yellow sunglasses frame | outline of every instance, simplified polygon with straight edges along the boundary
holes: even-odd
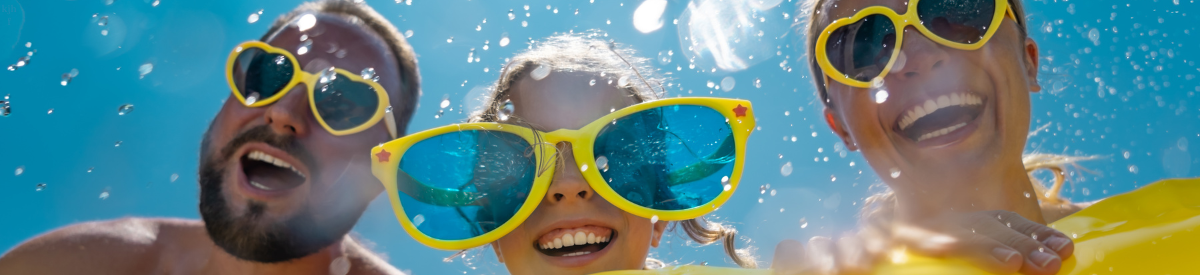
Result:
[[[913,0],[908,3],[906,14],[898,15],[893,9],[883,6],[871,6],[860,11],[851,17],[839,19],[834,21],[822,31],[816,42],[815,51],[817,61],[825,76],[852,87],[865,88],[870,87],[870,82],[857,80],[836,69],[828,58],[826,46],[830,35],[839,28],[855,23],[868,16],[875,15],[882,15],[891,19],[896,29],[896,40],[894,49],[888,62],[880,74],[872,78],[884,76],[889,73],[897,58],[902,47],[905,27],[912,26],[925,36],[936,43],[960,50],[975,50],[980,48],[989,41],[1003,22],[1003,17],[1007,15],[1015,21],[1016,19],[1007,0],[994,0],[997,7],[991,22],[982,39],[976,43],[968,44],[960,43],[948,40],[937,35],[922,25],[916,10],[921,0]]]
[[[543,132],[516,125],[497,123],[466,123],[444,126],[409,135],[372,148],[372,171],[385,188],[395,214],[405,231],[420,243],[434,248],[446,250],[461,250],[485,245],[502,237],[524,222],[546,196],[558,161],[543,161],[559,142],[571,142],[576,161],[590,187],[603,198],[624,211],[645,218],[657,217],[665,221],[687,220],[702,216],[716,209],[730,197],[737,186],[743,170],[746,140],[753,130],[756,124],[750,102],[745,100],[716,98],[690,97],[657,100],[633,105],[616,111],[602,117],[578,130],[562,129],[549,132]],[[533,150],[541,172],[535,178],[529,195],[513,217],[495,229],[482,235],[462,240],[445,240],[433,238],[420,231],[407,216],[400,202],[396,179],[401,158],[411,146],[426,139],[440,135],[465,130],[483,130],[504,132],[519,136],[539,149]],[[727,188],[713,200],[703,205],[683,210],[657,210],[641,206],[627,200],[615,192],[606,182],[596,168],[593,147],[597,134],[606,126],[617,119],[645,110],[674,105],[690,105],[708,107],[725,116],[734,136],[736,158]]]
[[[226,76],[233,95],[245,106],[255,108],[264,106],[274,103],[292,90],[297,85],[304,83],[307,89],[308,101],[314,117],[326,130],[335,135],[348,135],[360,132],[372,127],[382,119],[386,121],[386,125],[392,139],[398,138],[395,120],[388,109],[390,103],[390,99],[385,89],[374,81],[363,78],[358,74],[339,68],[333,68],[338,77],[346,77],[351,81],[368,85],[376,92],[379,98],[379,104],[371,118],[362,124],[345,130],[337,130],[331,127],[319,114],[314,97],[315,86],[319,81],[320,76],[303,71],[296,58],[287,50],[275,47],[260,41],[248,41],[237,45],[228,57],[226,69]],[[258,100],[252,103],[246,101],[234,80],[233,69],[238,56],[244,51],[249,49],[260,49],[267,53],[285,56],[291,63],[294,71],[291,80],[278,92],[270,97]]]

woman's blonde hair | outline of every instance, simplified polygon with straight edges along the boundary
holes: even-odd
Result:
[[[634,50],[600,38],[607,35],[594,31],[577,34],[570,33],[551,36],[540,42],[536,42],[527,50],[511,58],[501,70],[500,77],[484,100],[483,109],[473,112],[468,120],[472,122],[501,122],[504,100],[509,97],[510,89],[515,81],[539,66],[548,66],[552,72],[581,72],[594,73],[602,77],[599,81],[608,81],[618,88],[626,92],[638,102],[645,102],[659,99],[666,95],[664,86],[668,79],[659,75],[656,69],[649,65],[649,59],[636,56]],[[745,268],[757,268],[757,263],[748,249],[736,249],[737,232],[734,228],[702,218],[697,218],[678,222],[679,227],[693,240],[702,245],[721,241],[728,256],[738,265]],[[650,268],[666,266],[663,262],[647,257],[646,267]]]

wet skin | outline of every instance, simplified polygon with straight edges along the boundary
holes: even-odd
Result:
[[[901,52],[906,62],[897,64],[885,78],[882,88],[890,94],[884,102],[876,103],[877,90],[851,87],[832,80],[826,82],[831,108],[825,108],[827,123],[851,150],[860,150],[878,175],[896,192],[895,223],[900,224],[920,224],[959,214],[991,210],[1008,210],[1031,222],[1046,223],[1031,185],[1021,160],[1030,123],[1030,94],[1041,90],[1037,82],[1038,51],[1036,42],[1024,37],[1015,21],[1006,17],[994,36],[980,49],[971,51],[959,50],[938,44],[911,27],[906,27]],[[907,0],[836,0],[817,8],[832,18],[816,24],[819,31],[833,19],[847,17],[868,6],[885,6],[900,12],[907,10]],[[1041,274],[1057,270],[1062,260],[1038,251],[1039,246],[1014,247],[1025,255],[1037,254],[1021,268],[1021,272]],[[976,103],[940,109],[916,120],[915,106],[928,106],[926,100],[938,101],[941,96],[978,99]],[[1030,261],[1034,261],[1046,267],[1030,267]],[[1059,254],[1069,255],[1069,248],[1063,247]],[[898,170],[898,177],[891,177]]]
[[[250,208],[261,210],[251,227],[261,228],[304,215],[328,235],[329,243],[298,258],[278,263],[267,264],[240,259],[215,244],[206,230],[204,222],[191,220],[133,218],[76,224],[37,237],[15,248],[0,259],[0,274],[329,274],[332,261],[343,257],[349,261],[349,274],[400,274],[397,270],[345,235],[372,199],[382,191],[381,185],[370,175],[368,154],[370,147],[389,140],[389,134],[382,123],[362,132],[345,136],[335,136],[324,129],[312,115],[306,91],[300,85],[272,105],[249,109],[230,94],[206,135],[207,150],[200,153],[216,158],[212,161],[226,172],[217,177],[222,191],[219,195],[232,215],[245,215]],[[316,14],[316,26],[306,31],[299,31],[294,22],[266,41],[271,45],[292,51],[305,71],[314,73],[330,65],[356,72],[368,67],[374,68],[382,86],[395,98],[402,86],[395,58],[382,39],[368,28],[352,24],[337,16]],[[261,151],[291,164],[306,177],[299,181],[285,173],[244,173],[243,156],[251,149]],[[233,149],[229,143],[253,128],[277,137],[293,139],[299,149],[282,150],[260,142],[252,142]],[[303,55],[296,53],[302,34],[315,41],[310,51]],[[248,185],[247,178],[259,181],[275,190],[265,190]],[[331,44],[347,51],[344,57],[338,58]],[[222,159],[223,151],[235,152],[230,158]],[[398,121],[398,128],[403,130],[407,121]],[[308,152],[302,155],[293,155],[288,152]]]
[[[557,145],[560,159],[547,194],[538,207],[525,222],[493,244],[496,253],[512,274],[585,274],[613,270],[642,270],[650,247],[657,247],[667,222],[651,223],[649,219],[635,216],[616,207],[595,193],[582,176],[568,143],[562,143]],[[553,72],[540,81],[529,78],[528,70],[512,86],[509,99],[514,106],[514,117],[532,125],[534,129],[547,132],[559,129],[578,129],[609,113],[612,108],[620,109],[637,103],[629,94],[601,81],[594,85],[588,85],[589,81],[598,77],[589,73]],[[587,250],[590,254],[575,256],[562,256],[554,251],[541,249],[539,244],[573,232],[612,236],[606,246],[593,245]]]

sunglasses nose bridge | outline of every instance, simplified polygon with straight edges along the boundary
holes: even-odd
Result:
[[[949,54],[944,46],[935,42],[920,31],[913,25],[904,26],[902,38],[899,44],[899,49],[893,58],[892,68],[887,78],[910,79],[928,74],[942,65],[949,59]]]

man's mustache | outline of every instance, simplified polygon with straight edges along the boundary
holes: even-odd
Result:
[[[248,143],[255,142],[260,142],[279,149],[296,158],[309,168],[310,173],[316,174],[319,170],[316,165],[311,153],[302,146],[294,136],[277,134],[271,129],[269,125],[261,125],[242,132],[224,146],[220,153],[221,158],[214,161],[226,161],[232,158],[239,148]],[[311,178],[314,175],[307,175]]]

